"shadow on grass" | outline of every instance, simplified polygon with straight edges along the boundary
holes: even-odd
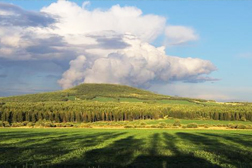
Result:
[[[201,133],[201,135],[206,136],[216,137],[223,138],[223,139],[228,140],[233,142],[244,146],[245,147],[252,147],[252,135],[234,134],[228,134],[228,135],[226,134],[222,135],[210,133]]]
[[[252,152],[244,150],[233,145],[229,145],[227,141],[226,140],[226,144],[221,138],[232,140],[228,137],[224,135],[222,135],[205,133],[200,135],[195,134],[183,133],[179,133],[175,134],[177,135],[183,139],[183,140],[188,141],[194,144],[199,146],[206,151],[222,157],[219,157],[221,163],[224,164],[229,164],[234,166],[235,167],[252,167]]]
[[[173,154],[170,156],[165,156],[161,154],[159,154],[159,150],[158,146],[160,146],[159,144],[162,140],[159,134],[154,134],[151,143],[151,148],[148,155],[141,155],[136,158],[128,167],[148,167],[163,168],[167,167],[176,168],[176,167],[183,168],[200,168],[204,167],[213,168],[219,168],[219,166],[215,165],[204,159],[196,157],[193,153],[184,153],[179,150],[176,145],[177,141],[175,136],[172,135],[167,133],[163,133],[164,142],[165,146],[163,150],[168,150]]]
[[[66,162],[61,163],[53,166],[54,167],[121,167],[130,163],[134,157],[135,152],[137,152],[137,150],[141,150],[141,145],[143,144],[143,140],[139,139],[134,139],[134,136],[128,136],[126,137],[121,139],[114,142],[114,143],[103,148],[94,149],[83,154],[83,156],[77,159],[69,160]]]
[[[35,162],[39,165],[54,167],[88,167],[92,168],[115,167],[134,167],[141,168],[145,167],[162,168],[168,167],[177,168],[199,168],[203,167],[214,168],[220,168],[220,166],[214,164],[206,159],[197,157],[193,151],[186,151],[177,146],[182,141],[186,144],[194,144],[196,149],[206,151],[216,155],[221,163],[231,165],[234,167],[252,167],[251,163],[252,157],[251,152],[243,150],[228,143],[230,141],[238,143],[240,141],[245,144],[250,137],[242,138],[229,135],[223,135],[208,133],[197,133],[179,132],[175,134],[170,134],[164,131],[163,133],[154,133],[147,137],[139,138],[126,132],[117,133],[112,131],[110,132],[102,132],[86,134],[76,132],[74,133],[65,132],[59,133],[52,132],[32,133],[25,132],[25,135],[10,134],[8,137],[11,141],[13,135],[15,140],[19,137],[24,139],[15,143],[5,144],[0,144],[0,167],[12,167],[16,166],[21,167],[27,163],[31,164]],[[54,158],[61,158],[55,163],[51,163]],[[226,143],[221,141],[227,139]]]
[[[30,136],[26,134],[26,140],[20,142],[8,144],[0,144],[0,161],[0,167],[5,167],[18,166],[22,167],[23,165],[36,163],[39,165],[49,165],[51,161],[55,158],[72,152],[81,148],[89,147],[98,145],[103,142],[107,140],[112,139],[125,133],[117,133],[108,132],[104,133],[97,133],[89,135],[83,134],[79,134],[61,135],[52,137],[47,135],[52,135],[47,133],[46,135],[42,133],[43,138],[37,138],[37,134],[30,134]],[[15,135],[15,138],[19,136]],[[73,159],[72,157],[68,159]]]
[[[191,167],[198,168],[204,167],[219,168],[219,166],[215,165],[204,159],[194,156],[193,153],[188,154],[180,152],[180,151],[176,146],[177,141],[175,136],[165,133],[161,134],[155,133],[149,139],[150,141],[149,148],[144,148],[145,143],[144,139],[138,139],[133,136],[128,136],[119,140],[115,141],[114,143],[103,148],[91,150],[83,154],[83,156],[77,159],[71,159],[66,162],[61,163],[53,166],[54,167],[110,167],[148,167],[158,168],[169,167]],[[169,150],[173,154],[170,156],[165,156],[159,153],[164,150]],[[161,143],[166,144],[163,147]]]

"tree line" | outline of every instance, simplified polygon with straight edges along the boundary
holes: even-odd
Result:
[[[252,121],[252,105],[238,105],[234,106],[228,105],[224,105],[208,106],[202,105],[162,104],[134,103],[98,102],[82,101],[66,102],[56,101],[54,102],[22,102],[24,103],[11,102],[0,104],[0,117],[1,121],[6,121],[10,123],[13,123],[26,121],[35,123],[40,120],[46,120],[58,123],[65,122],[85,122],[108,121],[118,121],[146,119],[157,119],[166,117],[170,117],[184,119],[202,119],[225,120],[240,120],[245,121],[247,120]]]

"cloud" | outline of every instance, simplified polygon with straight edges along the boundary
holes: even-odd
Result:
[[[194,29],[188,27],[182,26],[167,26],[165,29],[165,33],[166,39],[165,44],[169,46],[180,45],[185,44],[189,42],[198,40],[199,38],[199,36],[195,33]]]
[[[73,86],[74,84],[78,84],[83,82],[84,74],[86,67],[85,69],[86,57],[84,56],[79,56],[74,60],[70,61],[70,67],[62,76],[64,77],[57,82],[64,88],[69,88]]]
[[[23,9],[15,5],[0,2],[0,25],[3,26],[11,26],[30,27],[28,26],[35,27],[46,27],[56,22],[56,19],[49,15],[45,13],[30,11],[23,10]]]
[[[196,76],[198,77],[190,78],[184,81],[186,83],[200,83],[208,81],[213,82],[219,81],[220,79],[210,77],[204,76]]]
[[[63,78],[58,83],[64,88],[68,88],[80,83],[110,83],[125,84],[133,86],[144,87],[148,86],[152,83],[159,82],[167,83],[171,80],[175,81],[209,81],[214,79],[199,77],[199,75],[208,74],[217,69],[210,61],[194,58],[183,58],[166,55],[163,47],[157,48],[145,42],[143,42],[135,36],[130,34],[125,34],[121,40],[128,44],[128,46],[122,49],[118,49],[108,55],[104,55],[95,59],[89,59],[89,57],[84,56],[80,56],[76,59],[70,62],[70,69],[63,74]]]
[[[166,18],[160,15],[148,14],[143,14],[141,10],[135,7],[115,5],[108,9],[104,10],[100,9],[89,10],[85,8],[91,3],[85,2],[80,7],[76,3],[68,1],[58,1],[43,8],[38,12],[26,11],[14,5],[4,3],[0,3],[0,58],[4,60],[10,60],[10,64],[14,65],[18,64],[29,70],[33,68],[35,72],[41,73],[44,69],[46,73],[53,72],[53,68],[47,66],[52,65],[55,67],[60,67],[64,69],[63,77],[57,82],[65,89],[84,82],[89,83],[117,83],[140,87],[148,87],[156,83],[168,83],[173,81],[196,82],[212,81],[216,79],[205,76],[216,70],[216,68],[210,61],[197,58],[182,58],[175,56],[170,56],[165,53],[165,46],[157,47],[150,44],[161,35],[166,35],[167,41],[169,45],[179,45],[198,39],[198,37],[192,28],[180,26],[166,26]],[[41,68],[39,72],[36,66],[25,67],[25,61],[35,62],[37,66],[39,61],[46,62]],[[62,73],[61,69],[57,72]]]
[[[76,3],[68,1],[60,1],[51,4],[47,7],[44,7],[41,11],[48,14],[52,15],[59,16],[59,22],[54,25],[60,29],[55,29],[54,32],[62,34],[80,34],[94,32],[98,32],[106,30],[112,30],[122,34],[126,32],[130,32],[140,38],[141,40],[150,42],[155,39],[161,34],[162,34],[166,23],[166,18],[158,15],[148,14],[144,16],[141,10],[135,7],[126,6],[124,7],[117,5],[112,6],[110,9],[106,10],[97,9],[90,11],[77,5]]]

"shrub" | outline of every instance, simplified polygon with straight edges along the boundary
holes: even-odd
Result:
[[[228,128],[234,129],[238,127],[238,125],[231,123],[229,123],[228,126]]]
[[[0,121],[0,127],[3,127],[4,126],[2,121]]]
[[[127,125],[125,126],[123,127],[125,128],[133,128],[133,126]]]
[[[54,124],[50,122],[46,122],[45,124],[44,122],[44,127],[54,127],[55,125]]]
[[[243,117],[241,117],[241,121],[246,121],[246,119],[243,115]]]
[[[22,126],[28,126],[26,125],[30,122],[28,121],[24,121],[20,124],[22,124]]]
[[[177,127],[181,126],[180,120],[175,120],[174,124],[172,125],[175,126],[179,126]]]
[[[222,127],[224,125],[220,124],[217,124],[217,127]]]
[[[30,122],[28,123],[27,124],[28,127],[33,127],[35,124],[31,122]]]
[[[204,124],[204,128],[209,128],[209,125],[208,124]]]
[[[199,126],[195,123],[189,123],[188,125],[187,123],[187,128],[197,128]]]
[[[234,126],[234,124],[233,123],[229,123],[228,126],[228,128],[233,128]]]
[[[151,125],[151,128],[157,128],[157,126],[153,125]]]
[[[80,127],[85,128],[92,128],[91,124],[87,124],[81,123]]]
[[[246,129],[246,126],[242,124],[239,124],[237,127],[237,129]]]
[[[246,128],[248,129],[252,129],[252,125],[247,125]]]
[[[3,124],[4,127],[10,127],[10,125],[8,121],[4,121]]]
[[[187,128],[187,126],[183,125],[182,128]]]
[[[44,126],[44,123],[42,122],[38,122],[40,121],[36,122],[34,126],[41,127],[39,126]]]
[[[170,128],[174,125],[170,124],[166,124],[168,125],[165,127]]]
[[[73,127],[73,124],[71,123],[66,123],[65,126],[68,127]]]
[[[20,123],[12,123],[12,125],[10,126],[15,127],[19,127],[24,126]]]
[[[160,126],[164,127],[168,125],[164,122],[159,122],[159,126]]]
[[[143,126],[148,125],[144,122],[141,122],[140,125]]]

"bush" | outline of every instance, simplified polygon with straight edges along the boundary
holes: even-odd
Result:
[[[125,126],[123,127],[125,128],[135,128],[133,126],[127,125]]]
[[[15,127],[19,127],[24,126],[20,123],[12,123],[12,125],[10,126]]]
[[[30,122],[28,121],[24,121],[20,124],[22,124],[22,126],[28,126],[26,125]]]
[[[80,126],[82,128],[92,128],[91,124],[89,124],[81,123]]]
[[[174,125],[171,124],[167,124],[166,128],[170,128]]]
[[[141,122],[140,125],[143,126],[148,125],[144,122]]]
[[[44,122],[44,127],[54,127],[55,125],[54,124],[50,122],[46,122],[45,124]]]
[[[191,124],[187,124],[187,128],[198,128],[198,125],[195,123],[189,123]]]
[[[175,126],[179,126],[177,127],[181,126],[180,120],[175,120],[174,124],[172,125]]]
[[[187,128],[187,126],[183,125],[182,128]]]
[[[28,127],[33,127],[35,124],[31,122],[30,122],[28,123],[27,124]]]
[[[44,126],[44,123],[42,122],[38,122],[40,121],[36,122],[34,126],[38,127],[43,126]]]
[[[242,124],[239,124],[237,127],[237,129],[246,129],[246,126]]]
[[[231,128],[235,125],[233,123],[229,123],[227,127],[230,128]]]
[[[2,121],[0,121],[0,127],[3,127],[4,126]]]
[[[252,129],[252,125],[247,125],[246,128],[248,129]]]
[[[231,124],[233,123],[229,124],[228,123],[228,128],[236,129],[238,126],[237,124]]]
[[[164,122],[159,122],[159,126],[160,126],[164,127],[168,125]]]
[[[4,127],[10,127],[10,125],[8,121],[4,121],[3,124]]]
[[[204,124],[204,128],[209,128],[209,125],[208,124]]]
[[[241,117],[241,121],[246,121],[246,119],[243,115],[243,117]]]
[[[71,123],[66,123],[66,125],[65,123],[66,127],[71,127],[75,126]]]

